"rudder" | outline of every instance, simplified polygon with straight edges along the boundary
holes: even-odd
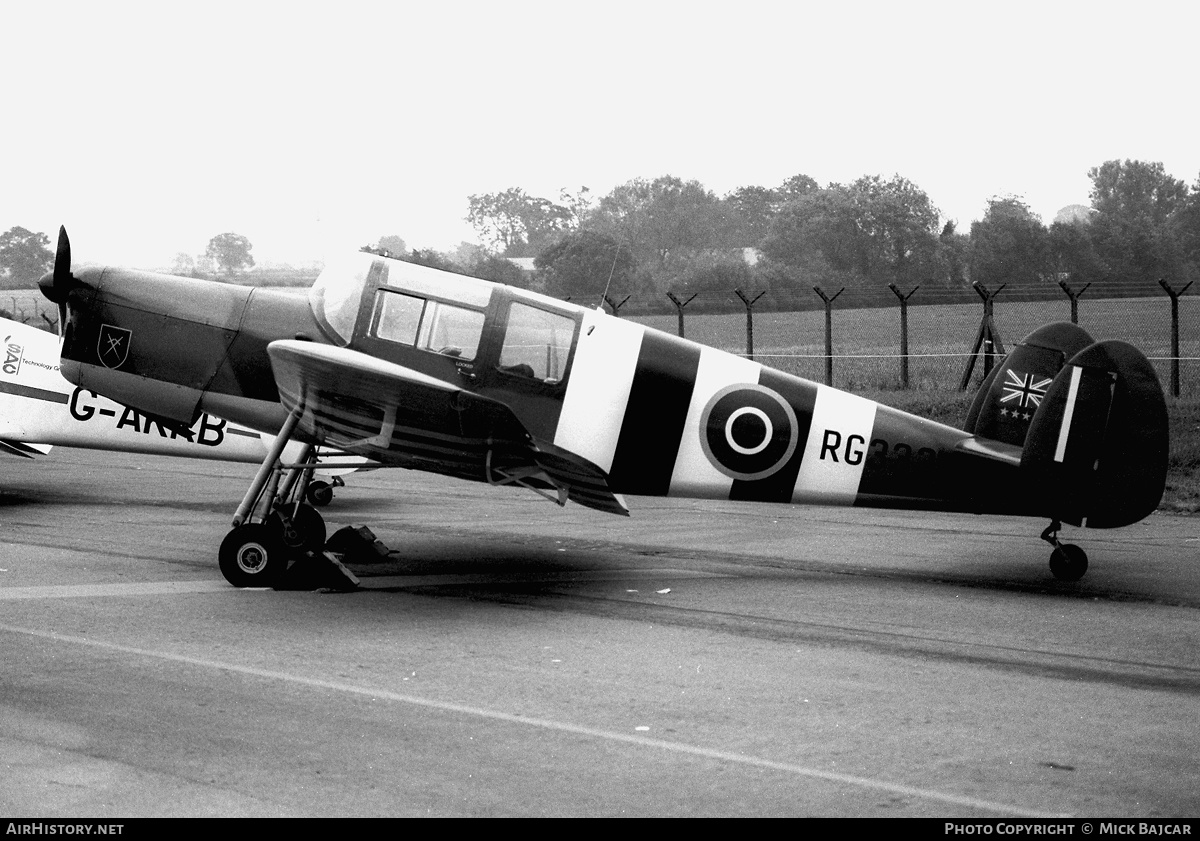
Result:
[[[1030,485],[1044,495],[1053,516],[1065,522],[1096,528],[1114,528],[1138,522],[1158,507],[1164,489],[1169,443],[1165,398],[1153,367],[1141,352],[1125,342],[1112,340],[1095,343],[1073,356],[1052,382],[1031,422],[1022,457],[1022,471],[1028,473]]]

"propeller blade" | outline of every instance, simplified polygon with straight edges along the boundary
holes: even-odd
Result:
[[[53,276],[55,286],[61,288],[67,286],[71,277],[71,250],[69,238],[64,226],[60,226],[55,259]]]
[[[44,275],[39,281],[38,285],[44,296],[51,301],[58,304],[58,331],[61,338],[64,332],[67,315],[67,301],[74,279],[71,270],[71,252],[69,238],[64,226],[60,226],[59,234],[53,270]]]
[[[53,271],[43,276],[38,284],[44,296],[55,303],[65,304],[72,285],[73,277],[71,271],[71,252],[69,239],[64,225],[60,229]]]

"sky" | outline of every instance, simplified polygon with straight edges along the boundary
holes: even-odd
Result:
[[[447,251],[478,238],[465,220],[469,196],[517,187],[548,199],[585,185],[596,199],[631,179],[670,175],[699,181],[720,197],[743,185],[775,186],[801,172],[824,184],[899,174],[916,184],[965,233],[993,196],[1019,196],[1048,224],[1064,205],[1089,203],[1088,169],[1113,158],[1155,161],[1192,187],[1200,176],[1200,119],[1195,104],[1200,3],[1172,2],[869,2],[614,0],[598,3],[442,0],[240,2],[72,2],[0,0],[0,76],[6,83],[0,103],[0,232],[17,225],[54,236],[66,224],[76,260],[148,268],[170,267],[178,254],[200,255],[213,235],[230,231],[249,237],[257,262],[302,265],[397,234],[411,247]]]

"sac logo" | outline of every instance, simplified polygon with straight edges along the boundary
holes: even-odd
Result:
[[[22,345],[12,341],[12,336],[5,337],[6,353],[6,359],[3,365],[3,371],[7,374],[14,375],[18,373],[20,368],[23,351]]]
[[[701,445],[706,456],[716,469],[735,480],[752,481],[767,478],[782,469],[795,452],[798,445],[798,424],[794,409],[776,392],[760,385],[738,384],[720,389],[708,402],[702,412],[699,427]]]

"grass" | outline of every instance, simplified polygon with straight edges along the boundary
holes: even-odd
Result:
[[[835,305],[832,315],[833,386],[853,391],[894,389],[900,386],[900,319],[898,307],[838,311]],[[963,304],[909,306],[909,387],[924,390],[955,389],[965,371],[979,326],[982,306]],[[1079,323],[1097,339],[1122,339],[1135,345],[1152,360],[1165,387],[1170,377],[1170,304],[1165,296],[1148,298],[1080,300]],[[754,358],[777,369],[822,382],[825,378],[825,311],[797,312],[755,312],[753,320]],[[1006,350],[1042,324],[1071,318],[1066,300],[1007,302],[996,300],[994,322]],[[685,317],[686,338],[742,355],[747,349],[746,317],[743,313],[695,314]],[[1200,394],[1200,296],[1180,298],[1181,395]],[[678,330],[675,315],[636,317],[638,321],[673,334]],[[977,363],[973,377],[977,383],[981,375]]]
[[[1189,513],[1200,512],[1200,399],[1168,399],[1168,411],[1170,419],[1171,439],[1168,464],[1167,485],[1161,509]]]

